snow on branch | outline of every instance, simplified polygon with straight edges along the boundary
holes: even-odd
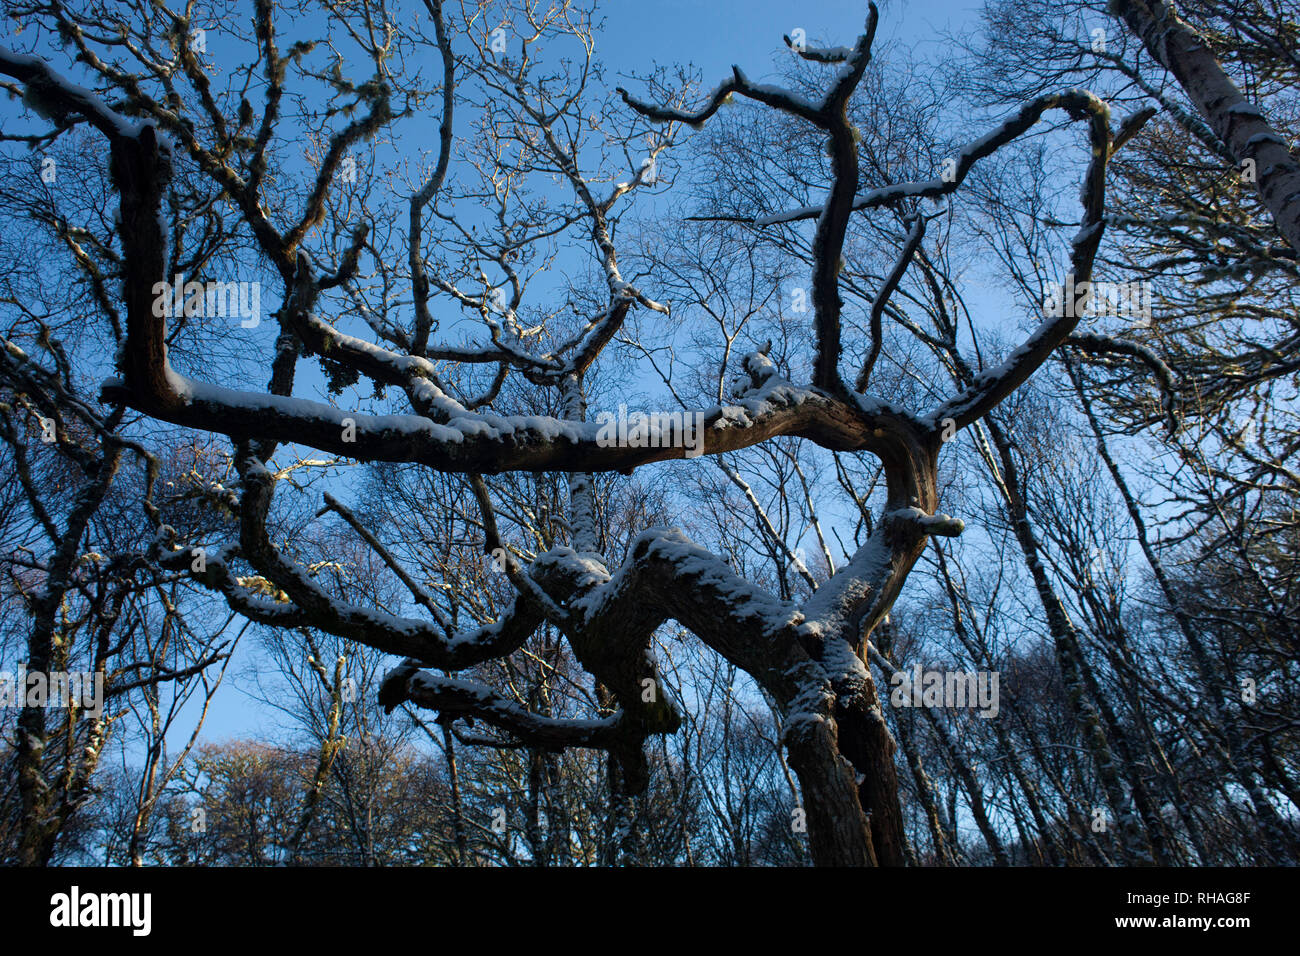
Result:
[[[620,87],[616,90],[631,108],[649,118],[662,122],[681,122],[698,129],[723,105],[731,102],[732,94],[736,93],[787,113],[804,118],[823,128],[829,128],[835,120],[834,112],[843,105],[859,80],[869,61],[879,17],[877,6],[871,2],[866,28],[853,48],[818,49],[795,44],[787,35],[784,41],[801,56],[812,61],[843,64],[835,83],[819,105],[791,91],[774,85],[753,83],[737,65],[733,65],[733,77],[721,83],[711,92],[704,105],[694,112],[668,106],[661,106],[641,101]]]
[[[414,670],[409,663],[400,666],[388,674],[381,685],[380,700],[388,711],[407,699],[419,707],[439,711],[440,719],[451,721],[461,717],[477,719],[511,735],[519,745],[555,750],[573,747],[609,749],[617,743],[624,721],[623,711],[601,719],[563,719],[536,714],[517,702],[487,686],[476,682],[437,675],[425,670]]]
[[[0,71],[22,82],[25,87],[24,102],[43,117],[61,125],[67,124],[71,114],[79,114],[109,138],[133,138],[140,133],[141,124],[126,119],[107,106],[95,93],[69,81],[56,72],[43,60],[37,57],[16,53],[0,46]]]
[[[662,122],[681,122],[698,129],[724,105],[732,102],[732,94],[737,93],[816,123],[820,121],[817,107],[807,100],[791,92],[774,86],[753,84],[736,64],[732,78],[721,83],[711,92],[704,106],[693,112],[669,106],[661,106],[641,101],[620,86],[617,91],[631,108],[649,118]]]

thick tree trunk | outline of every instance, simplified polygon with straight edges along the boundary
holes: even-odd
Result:
[[[848,702],[841,698],[835,710],[839,724],[839,750],[849,759],[861,778],[857,788],[860,806],[868,816],[877,863],[883,866],[907,866],[906,842],[894,754],[896,746],[880,706],[873,682],[867,682]]]
[[[1143,43],[1154,59],[1169,70],[1241,167],[1238,173],[1252,172],[1244,181],[1256,183],[1262,201],[1272,214],[1279,232],[1295,250],[1300,251],[1300,164],[1292,154],[1285,138],[1270,126],[1259,109],[1248,101],[1197,32],[1176,13],[1173,5],[1159,0],[1114,0],[1112,8]]]
[[[815,866],[876,866],[879,862],[873,841],[872,827],[859,799],[859,791],[853,766],[839,753],[836,727],[833,720],[807,718],[787,727],[786,742],[790,764],[800,780],[810,850]]]
[[[802,781],[807,774],[816,790],[804,782],[811,850],[817,865],[872,864],[886,866],[907,866],[908,854],[895,760],[895,747],[866,658],[872,633],[881,625],[931,534],[959,534],[961,523],[935,513],[938,501],[936,478],[938,445],[901,426],[896,431],[881,435],[889,495],[884,512],[865,545],[804,607],[822,642],[816,654],[831,681],[824,730],[810,736],[804,745],[815,752],[825,747],[833,755],[816,760],[791,748],[791,761]],[[852,802],[840,792],[842,770],[849,775],[855,798]],[[828,802],[814,814],[814,798]],[[828,846],[832,839],[850,841],[846,846]],[[867,839],[858,836],[859,829],[867,831]]]

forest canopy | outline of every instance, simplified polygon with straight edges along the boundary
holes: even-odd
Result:
[[[935,49],[908,42],[906,4],[863,5],[853,35],[820,37],[790,23],[760,23],[773,57],[709,76],[687,63],[658,64],[605,40],[621,5],[579,0],[5,0],[0,77],[0,861],[25,865],[1212,865],[1300,863],[1298,396],[1300,381],[1300,6],[1286,2],[986,0],[978,17]],[[258,734],[213,734],[221,714],[256,702]]]

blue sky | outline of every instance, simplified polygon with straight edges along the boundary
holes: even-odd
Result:
[[[859,34],[866,19],[867,4],[858,0],[818,0],[814,3],[798,4],[776,0],[657,0],[646,2],[619,1],[607,4],[605,28],[598,51],[628,72],[645,72],[655,60],[662,63],[691,62],[704,69],[706,82],[722,79],[732,63],[739,64],[755,78],[762,76],[777,55],[788,55],[780,37],[797,28],[804,29],[810,42],[827,41],[835,45],[850,45]],[[980,4],[971,0],[916,0],[910,3],[885,2],[882,6],[878,39],[914,43],[932,42],[945,27],[958,30],[974,25]]]

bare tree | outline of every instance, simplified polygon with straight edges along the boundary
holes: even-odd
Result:
[[[312,240],[321,223],[343,226],[338,178],[348,151],[422,105],[424,97],[396,72],[400,38],[380,7],[343,17],[368,79],[322,78],[356,117],[324,134],[334,110],[319,114],[323,150],[297,211],[263,199],[289,68],[314,78],[306,40],[281,53],[272,6],[257,4],[254,45],[265,81],[264,117],[254,136],[236,91],[214,91],[190,37],[188,13],[118,16],[112,30],[62,6],[34,12],[56,26],[108,100],[74,84],[39,56],[0,53],[0,69],[21,84],[29,101],[64,127],[87,122],[106,140],[120,201],[121,291],[126,333],[104,400],[176,425],[232,436],[239,482],[239,541],[205,544],[204,582],[222,592],[235,610],[262,624],[313,628],[409,658],[380,693],[452,716],[481,720],[533,747],[608,749],[629,799],[646,788],[645,740],[681,725],[674,703],[651,691],[660,677],[648,650],[656,629],[672,618],[756,681],[783,715],[785,748],[802,786],[812,852],[817,863],[904,864],[906,853],[891,737],[865,660],[867,640],[891,607],[930,535],[960,534],[962,523],[939,512],[937,470],[942,438],[977,421],[1030,377],[1077,325],[1074,313],[1048,318],[1007,357],[928,410],[909,410],[868,392],[879,335],[851,387],[841,375],[844,323],[840,276],[845,235],[856,213],[946,196],[959,188],[975,164],[1025,133],[1049,110],[1061,109],[1087,129],[1090,155],[1069,266],[1077,282],[1088,281],[1102,232],[1104,173],[1114,137],[1105,103],[1078,91],[1041,97],[957,153],[948,169],[933,178],[859,193],[858,138],[845,110],[870,63],[877,13],[852,47],[798,49],[801,58],[835,70],[815,98],[752,82],[739,68],[698,106],[653,104],[622,94],[632,113],[597,105],[616,151],[629,158],[647,118],[660,127],[647,164],[605,187],[580,169],[592,147],[580,140],[597,74],[585,17],[570,3],[516,10],[514,50],[493,51],[487,6],[466,11],[458,54],[439,3],[426,4],[442,63],[439,159],[410,196],[407,245],[411,316],[364,311],[376,342],[346,333],[322,315],[333,295],[353,292],[372,235],[390,229],[378,211],[326,246]],[[869,536],[813,597],[796,606],[737,576],[726,563],[674,531],[646,532],[620,568],[600,554],[590,492],[593,472],[628,471],[688,454],[684,443],[605,442],[585,416],[584,379],[633,309],[669,310],[624,276],[613,236],[618,211],[640,188],[681,124],[703,125],[734,95],[778,111],[828,143],[825,191],[810,205],[757,219],[757,227],[813,220],[811,293],[814,348],[809,382],[789,381],[761,350],[743,358],[746,380],[732,402],[698,410],[700,451],[716,456],[791,434],[831,450],[871,453],[883,465],[888,495]],[[408,462],[462,477],[477,503],[484,550],[497,553],[516,592],[512,607],[493,623],[464,631],[413,588],[424,616],[396,616],[349,602],[331,590],[268,532],[273,499],[284,474],[270,460],[285,441],[364,462]],[[283,288],[268,391],[208,383],[173,368],[158,291],[169,283],[166,195],[176,167],[191,164],[219,186]],[[520,706],[490,687],[434,672],[461,670],[513,651],[545,621],[562,633],[579,661],[607,692],[614,712],[587,719],[551,718]],[[587,234],[602,290],[569,333],[522,321],[526,281],[515,264],[528,248],[559,232]],[[507,546],[486,474],[568,472],[567,539],[524,565]],[[342,381],[363,379],[400,393],[407,410],[387,415],[353,411],[292,395],[297,358],[317,354]],[[447,176],[456,101],[476,105],[487,156],[474,165],[485,186]],[[491,342],[464,348],[439,341],[429,299],[433,288],[479,319]],[[523,417],[482,410],[513,375],[555,396],[550,415]],[[532,209],[520,179],[555,176],[572,190],[567,203]],[[498,207],[490,241],[449,209],[459,194]],[[460,255],[430,280],[423,217],[430,210],[450,234],[437,256]],[[561,33],[586,53],[549,74],[533,53]],[[459,400],[453,367],[496,367],[488,393]],[[271,601],[250,591],[233,568],[246,561],[277,592]],[[190,567],[191,548],[179,547],[159,562],[178,571]],[[880,285],[873,314],[883,310],[898,281],[893,276]],[[394,273],[388,260],[373,266],[386,279]],[[501,279],[482,277],[490,262]]]

